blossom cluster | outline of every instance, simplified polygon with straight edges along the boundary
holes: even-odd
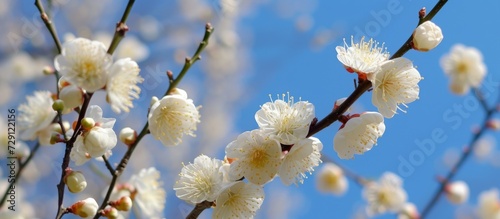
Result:
[[[139,75],[140,70],[137,63],[129,58],[122,58],[113,62],[113,58],[106,50],[103,43],[82,38],[73,38],[63,44],[61,54],[55,57],[54,63],[55,69],[60,77],[58,84],[59,93],[54,94],[48,91],[35,91],[34,96],[27,96],[27,103],[19,105],[19,118],[20,138],[24,140],[37,140],[43,145],[49,145],[61,142],[66,143],[69,150],[69,157],[75,166],[81,166],[92,158],[101,159],[109,157],[119,140],[129,147],[136,142],[137,133],[132,129],[128,127],[121,129],[118,137],[114,130],[116,119],[104,117],[104,111],[99,105],[89,105],[92,94],[99,90],[106,90],[106,99],[115,113],[128,112],[133,106],[132,101],[138,98],[141,90],[138,85],[144,80]],[[199,107],[195,106],[192,99],[188,99],[187,94],[184,90],[177,88],[172,88],[168,94],[160,99],[153,97],[148,117],[149,131],[154,137],[166,145],[177,145],[181,143],[183,135],[189,135],[193,136],[200,118]],[[135,209],[146,217],[157,217],[162,214],[165,203],[165,192],[159,180],[159,172],[153,168],[142,171],[131,179],[126,185],[118,188],[122,190],[119,195],[115,193],[108,206],[99,213],[108,218],[115,218],[120,215],[118,211],[128,212],[134,202]],[[71,193],[80,193],[88,186],[83,171],[74,171],[68,167],[63,176],[65,184]],[[98,206],[93,197],[78,202],[67,208],[68,212],[84,217],[96,215]],[[74,121],[71,126],[66,120],[54,123],[60,119],[55,116],[59,114],[68,114],[77,111],[79,120]]]
[[[191,204],[209,203],[213,209],[212,218],[253,218],[263,203],[265,196],[263,187],[278,177],[285,186],[301,184],[322,162],[323,142],[312,136],[311,131],[317,121],[313,104],[284,94],[277,99],[263,104],[254,115],[258,128],[241,133],[225,147],[225,158],[221,160],[203,155],[196,157],[193,162],[183,166],[173,188],[177,197]],[[129,127],[123,128],[117,136],[114,130],[116,118],[105,118],[103,109],[99,106],[89,104],[92,94],[101,90],[106,92],[106,100],[115,113],[129,112],[134,106],[133,101],[139,98],[141,91],[139,84],[143,82],[137,62],[146,55],[125,57],[115,60],[103,43],[82,38],[67,38],[54,62],[54,69],[45,69],[46,73],[55,73],[59,79],[56,93],[45,91],[36,91],[18,108],[20,136],[21,140],[37,140],[43,145],[66,143],[72,165],[81,166],[91,159],[104,160],[115,178],[112,165],[106,160],[119,141],[131,148],[137,144],[137,132]],[[348,72],[357,74],[357,86],[364,85],[365,91],[371,92],[371,102],[378,110],[355,113],[348,109],[335,119],[342,124],[333,139],[333,148],[340,159],[352,159],[371,150],[386,130],[384,119],[390,119],[400,112],[406,112],[409,104],[419,99],[421,75],[410,59],[402,57],[392,58],[386,48],[373,39],[362,38],[357,42],[352,36],[349,44],[344,38],[344,45],[336,47],[337,58]],[[72,213],[83,218],[92,217],[97,214],[107,218],[126,218],[131,210],[139,218],[156,218],[163,214],[166,198],[159,171],[152,167],[141,170],[127,181],[110,188],[113,192],[106,195],[106,207],[102,210],[94,198],[86,198],[66,208],[64,213]],[[173,77],[169,75],[171,86],[163,97],[153,97],[147,113],[147,121],[141,135],[149,134],[166,146],[180,145],[185,135],[194,137],[201,117],[200,106],[196,106],[185,90],[172,86]],[[419,218],[415,205],[409,202],[402,179],[392,172],[386,172],[377,180],[359,180],[364,189],[362,195],[367,203],[366,211],[369,216],[389,212],[398,214],[398,218]],[[477,49],[457,44],[441,61],[444,71],[450,78],[450,89],[453,93],[461,95],[479,87],[487,72],[481,54]],[[322,192],[343,195],[348,187],[346,176],[348,171],[333,163],[325,163],[317,175],[316,187]],[[422,52],[429,51],[439,45],[443,38],[440,28],[430,20],[419,25],[414,31],[407,46]],[[480,194],[477,213],[480,218],[500,218],[498,191],[493,189]],[[469,194],[468,185],[462,181],[446,183],[443,193],[452,204],[461,204],[467,201]],[[87,183],[83,171],[74,171],[68,167],[61,179],[70,192],[79,193],[86,189]],[[82,116],[71,124],[56,117],[75,112]],[[353,104],[352,98],[342,98],[335,102],[333,111],[343,109],[342,104]],[[234,1],[222,1],[224,14],[234,14]],[[490,121],[489,126],[499,128],[498,122]]]
[[[262,186],[279,176],[282,182],[286,185],[302,183],[308,172],[312,172],[321,162],[321,151],[323,146],[319,139],[312,137],[308,137],[309,128],[315,116],[313,105],[306,101],[294,102],[294,98],[289,96],[285,101],[285,94],[282,99],[264,103],[254,116],[259,127],[260,128],[242,133],[226,147],[226,157],[224,161],[202,155],[196,158],[193,163],[183,167],[180,174],[180,178],[176,183],[174,187],[177,197],[193,204],[209,201],[214,203],[215,209],[213,213],[213,218],[252,218],[263,201],[264,195]]]

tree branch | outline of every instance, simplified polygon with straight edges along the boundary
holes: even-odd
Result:
[[[451,169],[444,179],[440,180],[440,184],[438,188],[432,197],[423,210],[421,215],[421,219],[424,219],[428,215],[439,199],[441,194],[444,192],[446,186],[456,174],[463,165],[470,155],[476,146],[476,143],[488,128],[487,123],[493,116],[497,110],[495,107],[493,107],[486,110],[486,114],[481,127],[479,131],[473,135],[469,145],[468,149],[464,150],[459,160]],[[475,95],[479,102],[486,105],[486,101],[481,97],[483,96]]]
[[[89,93],[84,96],[84,102],[83,102],[74,132],[70,140],[66,144],[66,146],[63,161],[61,165],[61,176],[58,186],[57,184],[58,194],[58,210],[56,215],[56,219],[61,218],[65,211],[65,209],[63,206],[63,202],[65,189],[64,178],[67,167],[68,168],[70,160],[70,154],[77,137],[81,131],[81,121],[85,115],[93,93]]]
[[[114,34],[112,41],[108,49],[107,53],[112,54],[113,54],[115,50],[120,42],[124,37],[126,32],[128,31],[128,25],[127,27],[126,23],[127,20],[134,3],[135,3],[135,0],[129,0],[121,19],[116,25],[115,33]]]
[[[108,205],[109,199],[114,188],[118,177],[120,176],[128,164],[129,160],[138,144],[142,139],[145,135],[149,133],[149,126],[147,121],[142,130],[133,144],[129,146],[128,150],[126,152],[118,165],[115,170],[111,181],[109,186],[105,197],[101,204],[97,214],[95,215],[94,219],[98,219],[101,215],[101,211]],[[209,24],[207,24],[205,29],[205,33],[203,39],[199,45],[192,59],[186,59],[184,66],[178,76],[169,86],[166,92],[166,95],[172,91],[179,83],[190,68],[196,61],[200,59],[200,54],[205,48],[208,44],[210,36],[213,31],[213,27]]]
[[[40,16],[45,25],[49,31],[54,41],[57,48],[59,54],[61,53],[62,49],[62,47],[59,39],[57,35],[56,29],[52,22],[46,13],[44,9],[42,4],[41,4],[40,0],[35,0],[35,4],[40,13]]]
[[[214,203],[214,202],[207,201],[203,201],[203,202],[196,204],[196,205],[192,211],[186,216],[186,219],[194,219],[198,218],[199,215],[206,209],[211,207]]]
[[[370,81],[366,80],[361,82],[351,95],[337,108],[324,118],[311,126],[309,132],[307,136],[309,137],[317,133],[327,127],[339,119],[337,118],[342,115],[363,93],[370,89],[372,85]],[[447,0],[440,0],[434,7],[429,14],[426,15],[423,19],[419,19],[419,23],[422,23],[433,18],[445,4],[446,4]],[[412,33],[407,41],[398,49],[396,53],[392,55],[390,59],[394,59],[402,56],[412,48],[410,44],[412,40]]]

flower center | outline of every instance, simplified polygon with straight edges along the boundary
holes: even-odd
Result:
[[[325,174],[325,178],[324,179],[327,184],[331,186],[332,186],[338,183],[339,179],[336,174],[332,173],[328,174]]]
[[[229,192],[228,195],[228,197],[227,201],[223,203],[223,206],[237,206],[238,202],[238,194],[233,192]]]
[[[264,167],[268,160],[268,158],[266,155],[265,151],[262,149],[254,149],[251,155],[250,162],[251,166],[258,168],[260,168]]]
[[[97,66],[91,60],[87,60],[83,62],[80,67],[81,67],[81,70],[82,76],[86,77],[84,76],[90,77],[96,75]]]
[[[388,202],[388,198],[386,194],[382,192],[380,192],[377,197],[378,202],[383,204],[387,204]]]
[[[463,62],[459,62],[456,67],[456,71],[460,74],[464,74],[468,72],[469,68],[467,64],[468,63],[466,63],[462,61]]]

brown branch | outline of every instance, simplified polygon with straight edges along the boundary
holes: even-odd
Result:
[[[494,106],[486,110],[486,114],[481,127],[479,131],[473,135],[472,139],[469,143],[469,147],[465,150],[463,152],[460,158],[456,164],[452,167],[450,171],[446,176],[446,177],[440,180],[440,184],[438,188],[432,197],[423,210],[421,215],[421,219],[423,219],[428,215],[439,199],[441,194],[444,192],[446,186],[456,174],[463,165],[470,155],[472,151],[473,151],[477,144],[476,143],[488,128],[488,122],[498,110]],[[475,95],[479,102],[480,102],[486,106],[486,102],[483,97],[476,92],[473,93],[477,95]]]
[[[63,161],[61,165],[61,176],[58,186],[57,184],[58,194],[58,210],[56,215],[56,219],[61,218],[64,213],[65,209],[63,206],[63,202],[65,189],[64,178],[66,170],[69,165],[70,159],[70,154],[77,137],[81,131],[81,121],[84,117],[86,113],[88,107],[93,93],[89,93],[84,96],[84,101],[75,127],[74,132],[70,140],[66,144],[66,146]]]
[[[54,41],[57,48],[59,54],[61,53],[62,49],[61,43],[57,35],[56,29],[52,22],[46,13],[44,9],[42,4],[41,4],[40,0],[35,0],[35,5],[39,11],[40,12],[40,16],[45,25],[49,31]]]
[[[198,217],[204,210],[213,206],[214,202],[207,201],[203,201],[203,202],[196,204],[196,205],[192,211],[186,216],[186,219],[194,219],[198,218]]]
[[[423,23],[432,19],[442,8],[447,2],[449,0],[439,0],[435,6],[433,8],[425,17],[421,18],[419,18],[419,21],[417,26]],[[397,52],[392,55],[390,59],[392,59],[397,58],[402,56],[411,49],[412,49],[412,47],[411,43],[413,39],[413,34],[412,34],[403,45],[403,46],[398,49]]]
[[[104,208],[108,205],[108,202],[114,187],[118,178],[122,173],[128,164],[129,160],[138,144],[142,139],[145,135],[149,133],[149,126],[147,121],[141,132],[137,137],[135,143],[131,144],[113,173],[112,174],[112,179],[109,186],[105,197],[101,204],[97,214],[95,215],[94,219],[96,219],[100,217]],[[213,27],[209,24],[207,24],[205,29],[205,33],[203,39],[199,45],[195,53],[191,59],[186,59],[184,66],[176,79],[170,84],[168,90],[167,88],[166,94],[170,93],[179,83],[190,68],[196,61],[200,59],[200,54],[205,48],[208,45],[209,39],[213,31]]]
[[[366,80],[359,84],[359,85],[349,97],[337,108],[324,118],[315,124],[311,125],[309,132],[307,136],[311,136],[317,133],[327,127],[339,119],[337,118],[342,115],[361,95],[371,88],[372,85],[370,81]],[[445,4],[448,0],[440,0],[434,7],[429,14],[426,15],[423,19],[419,19],[419,23],[422,23],[433,18]],[[390,59],[398,58],[402,56],[412,48],[410,44],[412,40],[412,33],[405,43],[404,43]]]
[[[112,54],[115,50],[120,42],[124,37],[126,32],[128,31],[128,27],[126,23],[127,20],[134,3],[135,3],[135,0],[129,0],[121,19],[116,25],[115,33],[114,34],[112,41],[108,49],[107,53]]]

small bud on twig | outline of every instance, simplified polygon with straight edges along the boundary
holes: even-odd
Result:
[[[419,11],[419,19],[423,19],[426,15],[426,8],[424,7],[420,10]]]
[[[173,72],[170,70],[169,70],[166,72],[167,76],[171,82],[175,80],[174,79]]]

